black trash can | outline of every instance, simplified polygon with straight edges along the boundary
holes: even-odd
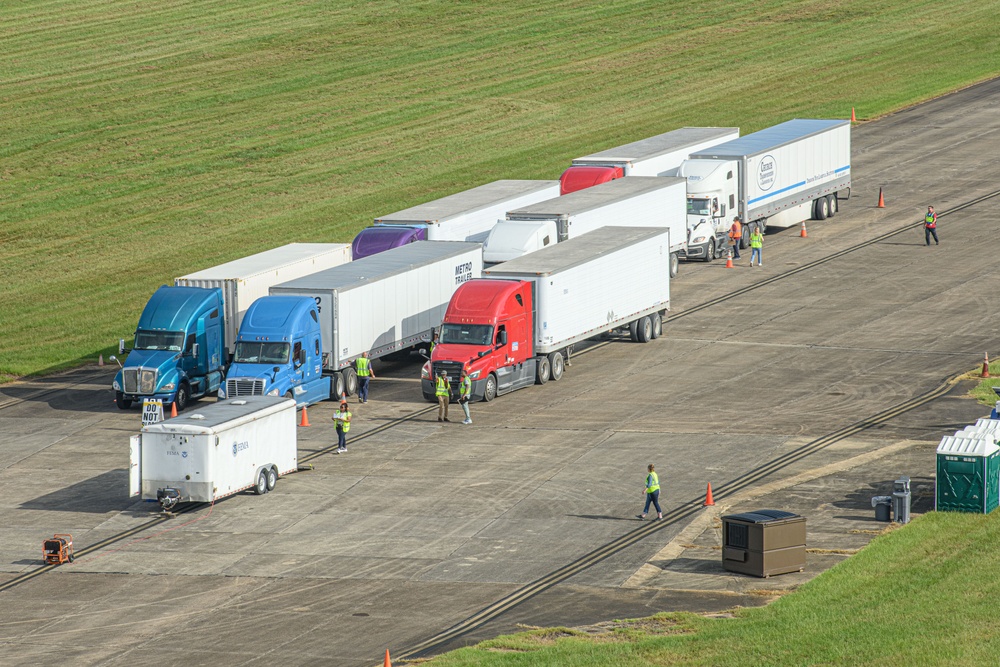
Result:
[[[875,510],[875,517],[876,521],[889,522],[891,521],[891,513],[893,498],[892,496],[876,496],[871,499],[872,506]]]

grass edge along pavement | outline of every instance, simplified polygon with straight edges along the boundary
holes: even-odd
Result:
[[[1000,561],[994,557],[1000,545],[1000,512],[987,515],[931,512],[875,538],[860,552],[764,607],[733,609],[731,618],[683,613],[669,613],[610,624],[607,632],[560,628],[540,629],[504,636],[444,654],[424,663],[431,667],[532,667],[546,665],[572,665],[576,667],[606,667],[620,665],[703,665],[743,667],[747,665],[870,665],[903,664],[971,666],[1000,663],[1000,644],[997,640],[995,601],[1000,593]]]
[[[1000,68],[1000,52],[991,27],[1000,19],[1000,5],[966,0],[868,3],[846,0],[834,8],[817,0],[777,0],[766,7],[747,1],[668,5],[629,0],[599,6],[553,0],[536,3],[284,3],[266,1],[113,5],[105,0],[54,1],[44,5],[13,5],[0,35],[0,131],[9,140],[0,152],[0,259],[6,268],[7,288],[0,293],[0,377],[43,373],[111,354],[116,338],[129,335],[149,294],[175,276],[293,241],[347,241],[373,217],[500,178],[556,178],[572,157],[687,125],[739,125],[744,133],[796,116],[848,117],[853,106],[862,118],[876,117],[993,77]]]
[[[980,379],[979,384],[970,390],[969,395],[980,403],[985,405],[994,406],[998,399],[997,394],[993,391],[993,387],[1000,387],[1000,361],[989,362],[988,368],[990,377],[985,379],[981,377],[981,367],[969,373],[966,378],[973,380]]]

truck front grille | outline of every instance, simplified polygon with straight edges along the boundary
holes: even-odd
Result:
[[[264,394],[265,381],[263,379],[247,378],[229,378],[226,384],[226,395],[231,398],[242,396],[259,396]]]
[[[447,361],[434,361],[432,365],[433,378],[436,380],[438,373],[442,370],[447,373],[453,395],[457,397],[460,383],[463,365],[459,362]]]
[[[151,395],[155,392],[157,375],[156,369],[132,368],[123,370],[124,393],[129,394]]]

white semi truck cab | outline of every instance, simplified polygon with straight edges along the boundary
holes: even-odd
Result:
[[[737,203],[738,194],[737,163],[732,161],[692,159],[684,161],[678,170],[678,176],[687,179],[687,226],[688,240],[686,258],[708,261],[722,256],[727,246],[727,237],[732,217],[738,214]]]

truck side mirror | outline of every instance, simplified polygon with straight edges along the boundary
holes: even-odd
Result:
[[[197,358],[199,355],[199,345],[198,343],[194,343],[191,347],[191,353],[193,358]]]
[[[299,366],[305,364],[306,360],[306,350],[303,348],[299,350],[298,359]]]
[[[125,343],[124,339],[119,339],[119,344],[118,351],[119,355],[124,354],[125,352]]]
[[[507,334],[506,330],[499,332],[498,337],[498,346],[505,346],[507,343]]]

